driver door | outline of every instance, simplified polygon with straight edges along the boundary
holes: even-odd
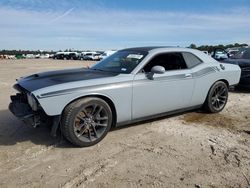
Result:
[[[187,66],[183,58],[181,53],[168,53],[155,56],[149,63],[147,63],[143,70],[134,76],[133,85],[132,115],[132,119],[136,119],[148,116],[151,116],[180,109],[189,107],[194,87],[194,81],[191,70],[187,68]],[[151,78],[149,77],[151,68],[157,65],[162,66],[166,69],[165,73],[161,74],[154,74]]]

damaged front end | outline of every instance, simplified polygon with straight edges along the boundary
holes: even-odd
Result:
[[[9,105],[9,109],[15,116],[21,120],[27,125],[31,126],[35,128],[38,126],[43,125],[52,125],[51,134],[56,137],[56,132],[59,124],[60,118],[56,116],[51,117],[51,116],[46,115],[46,114],[35,97],[28,91],[23,88],[18,84],[16,84],[13,86],[18,92],[20,92],[15,95],[10,96],[11,102]]]
[[[35,98],[35,97],[30,94],[30,93],[20,86],[20,85],[17,84],[13,87],[20,92],[15,95],[10,96],[11,102],[9,105],[9,110],[17,117],[22,120],[25,124],[30,125],[33,127],[36,127],[41,124],[41,112],[42,111],[38,110],[38,103]]]

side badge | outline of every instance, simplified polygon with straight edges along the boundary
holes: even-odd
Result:
[[[222,64],[220,64],[220,68],[223,70],[225,70],[225,66]]]

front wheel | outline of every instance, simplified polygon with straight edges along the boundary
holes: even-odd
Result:
[[[211,87],[208,93],[207,98],[204,104],[205,109],[209,112],[212,113],[217,113],[223,110],[227,102],[228,98],[228,87],[225,82],[221,81],[218,81]]]
[[[62,122],[62,132],[66,139],[72,143],[78,146],[84,147],[93,145],[97,143],[103,139],[111,128],[112,120],[112,112],[110,106],[103,100],[99,98],[91,97],[90,98],[86,98],[78,100],[72,103],[66,107],[63,113]]]

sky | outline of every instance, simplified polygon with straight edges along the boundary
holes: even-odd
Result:
[[[84,50],[101,50],[118,49],[139,46],[188,46],[192,43],[199,45],[206,45],[238,43],[245,43],[250,44],[250,0],[126,0],[122,1],[116,0],[0,0],[0,49],[52,50],[63,50],[67,49]]]

